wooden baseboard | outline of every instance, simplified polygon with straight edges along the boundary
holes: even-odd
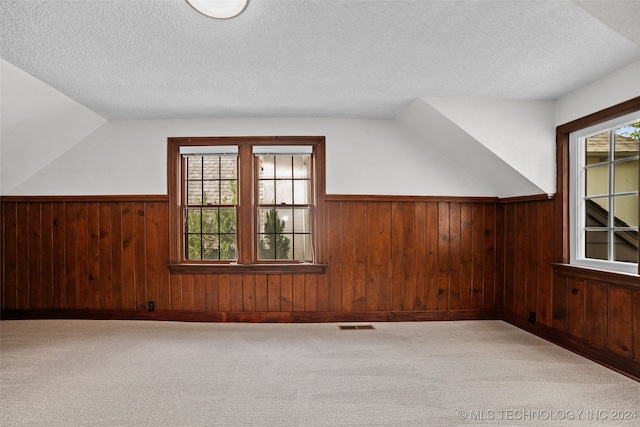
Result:
[[[566,333],[541,324],[531,323],[509,312],[504,312],[503,317],[504,321],[573,352],[622,374],[640,382],[640,362],[632,360],[603,348],[593,345],[586,341],[575,338]]]
[[[469,320],[500,320],[502,316],[502,310],[450,310],[395,312],[380,311],[336,312],[218,312],[158,310],[153,312],[138,310],[90,310],[68,309],[39,309],[35,310],[5,309],[0,312],[0,319],[6,320],[47,319],[84,319],[107,320],[151,320],[174,321],[210,322],[289,323],[352,322],[418,321]]]

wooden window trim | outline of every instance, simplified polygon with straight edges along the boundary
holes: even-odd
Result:
[[[557,237],[554,247],[554,257],[563,264],[570,265],[570,232],[571,222],[569,205],[570,189],[570,134],[579,130],[623,116],[640,110],[640,96],[627,101],[556,127],[556,157],[557,165],[556,172],[557,192],[555,200],[555,210],[554,225]],[[571,266],[577,269],[590,270],[586,267]],[[624,273],[611,272],[611,274],[618,274],[623,275]],[[637,271],[640,275],[640,263]]]
[[[197,274],[217,273],[224,274],[239,274],[252,273],[256,274],[315,273],[322,273],[326,272],[324,232],[325,225],[324,206],[326,174],[325,169],[325,138],[320,136],[263,136],[257,137],[177,137],[168,139],[167,170],[168,193],[169,197],[170,261],[169,266],[171,273],[182,274],[188,273]],[[312,214],[312,225],[314,252],[315,258],[313,263],[304,263],[293,261],[257,261],[257,251],[256,226],[253,213],[256,209],[256,201],[253,196],[256,178],[253,163],[252,147],[263,145],[309,145],[313,147],[313,158],[314,176],[312,194],[313,209]],[[237,263],[214,261],[193,261],[184,259],[182,237],[181,195],[182,187],[180,146],[209,146],[212,145],[238,145],[238,235],[239,259]]]

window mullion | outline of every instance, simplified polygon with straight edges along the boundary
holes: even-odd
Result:
[[[609,198],[608,233],[608,257],[609,261],[613,261],[615,258],[615,250],[614,246],[615,242],[615,235],[614,230],[615,220],[614,222],[615,214],[614,198],[615,190],[615,169],[614,165],[615,155],[615,132],[612,128],[609,133]]]
[[[254,213],[256,200],[253,193],[255,172],[254,173],[253,156],[251,146],[247,144],[241,144],[238,148],[238,198],[237,202],[238,216],[237,232],[238,234],[238,262],[241,264],[250,264],[255,262],[255,243],[254,245],[256,227],[254,223]]]

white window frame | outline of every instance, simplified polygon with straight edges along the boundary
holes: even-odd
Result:
[[[570,196],[569,200],[570,216],[570,264],[603,270],[634,274],[638,274],[638,263],[633,263],[585,258],[585,205],[584,201],[585,195],[585,173],[586,155],[585,144],[588,137],[619,128],[626,125],[640,121],[640,110],[632,113],[570,133],[569,139],[570,177]],[[611,188],[614,184],[611,178],[609,194],[611,194]],[[614,158],[610,158],[611,164],[615,164]]]

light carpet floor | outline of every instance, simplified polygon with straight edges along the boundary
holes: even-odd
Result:
[[[375,330],[339,330],[336,324],[234,324],[137,321],[33,320],[0,322],[1,426],[334,426],[569,425],[639,426],[640,422],[640,383],[632,380],[501,321],[373,323]]]

